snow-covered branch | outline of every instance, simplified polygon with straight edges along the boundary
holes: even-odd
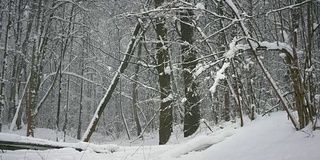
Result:
[[[300,6],[304,4],[313,1],[311,0],[305,0],[305,1],[295,4],[286,6],[281,8],[272,10],[267,12],[266,15],[270,14],[271,13],[277,12],[288,9],[292,9],[292,8]]]
[[[289,117],[294,126],[298,131],[299,127],[300,129],[299,124],[291,112],[289,108],[290,108],[289,105],[281,92],[281,91],[268,71],[264,66],[264,65],[259,56],[257,56],[256,49],[254,41],[252,41],[249,33],[243,21],[239,21],[240,28],[247,39],[246,39],[248,44],[252,50],[254,54],[254,56],[258,63],[264,74],[267,78],[271,86],[275,92],[278,98],[279,98],[285,109],[288,114]],[[237,19],[242,19],[240,15],[240,13],[238,9],[235,5],[232,0],[225,0],[225,1],[230,8],[231,8]],[[268,47],[272,49],[277,47],[274,46],[276,45],[270,45],[272,44],[266,42],[264,43],[259,43],[257,44],[263,45],[268,48]],[[283,46],[282,45],[282,49],[287,48],[287,45]]]

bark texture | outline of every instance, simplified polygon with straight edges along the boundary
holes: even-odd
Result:
[[[158,77],[158,81],[161,93],[160,97],[161,101],[160,108],[160,113],[159,140],[159,144],[161,145],[167,143],[170,137],[172,130],[173,115],[172,114],[172,104],[173,100],[170,77],[170,73],[168,73],[169,63],[169,58],[167,40],[167,29],[165,26],[165,16],[161,16],[156,18],[156,24],[155,29],[156,27],[157,38],[158,42],[156,46],[157,54],[156,52],[157,65]],[[155,0],[155,8],[159,7],[163,4],[164,0]]]
[[[185,106],[184,129],[183,128],[184,133],[184,137],[187,137],[193,134],[198,128],[200,124],[200,106],[199,101],[200,99],[197,92],[197,84],[195,81],[195,77],[193,76],[193,72],[196,67],[198,63],[196,55],[196,51],[192,49],[194,29],[192,25],[192,17],[194,14],[192,10],[187,9],[180,12],[181,22],[181,39],[186,45],[182,45],[181,47],[183,66],[183,73],[185,97],[186,99]]]

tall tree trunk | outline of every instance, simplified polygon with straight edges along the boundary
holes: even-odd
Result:
[[[255,118],[255,108],[259,106],[255,104],[255,96],[252,85],[253,85],[251,79],[252,81],[252,78],[256,77],[255,73],[257,73],[251,68],[254,68],[249,66],[247,73],[246,71],[247,76],[246,81],[247,88],[246,89],[247,93],[246,96],[248,107],[247,105],[249,112],[249,118],[252,120],[256,119]],[[251,37],[253,32],[254,34],[254,29],[252,24],[250,23],[253,22],[253,10],[254,5],[253,0],[249,0],[247,2],[248,4],[247,8],[248,14],[251,18],[246,22],[248,22],[247,24],[249,32],[251,35]],[[252,53],[249,53],[249,55],[252,55]],[[251,52],[250,50],[249,52]]]
[[[4,16],[3,12],[4,14],[4,9],[5,5],[3,5],[3,1],[1,0],[0,1],[0,41],[2,39],[3,27],[3,14]]]
[[[8,7],[9,8],[8,15],[8,20],[6,28],[5,36],[4,47],[4,51],[2,65],[2,69],[0,77],[0,132],[2,131],[3,119],[4,118],[3,116],[5,101],[5,93],[4,89],[5,85],[5,75],[7,68],[7,63],[8,49],[9,31],[11,27],[12,24],[11,19],[11,5],[12,1],[10,0]]]
[[[233,68],[234,73],[233,74],[235,75],[234,80],[234,86],[228,87],[231,88],[232,88],[234,93],[233,93],[234,95],[237,108],[238,113],[239,111],[240,122],[240,126],[242,127],[244,126],[243,113],[242,105],[239,91],[238,78],[239,76],[236,69],[234,65],[234,62],[233,59],[231,63]]]
[[[70,77],[71,76],[67,75],[67,79],[66,96],[66,105],[64,110],[65,112],[64,117],[64,121],[62,129],[63,133],[63,140],[65,143],[66,139],[67,129],[68,121],[69,105],[69,101],[70,81]],[[69,19],[70,20],[68,30],[68,35],[72,32],[74,31],[74,18],[75,20],[74,13],[74,6],[73,4],[71,8],[70,15],[71,15]],[[73,37],[71,37],[70,42],[71,46],[70,49],[72,52],[73,46]],[[66,48],[68,43],[66,43],[64,51],[64,53],[66,53]],[[71,62],[71,55],[69,55],[69,65]],[[70,69],[71,68],[68,68],[68,72]],[[65,54],[63,55],[65,56]]]
[[[35,15],[36,14],[31,14],[26,17],[25,21],[27,24],[26,32],[24,34],[24,40],[22,41],[21,48],[17,46],[18,50],[20,49],[22,54],[21,53],[22,56],[21,57],[19,56],[18,64],[16,73],[18,74],[17,77],[19,78],[17,78],[20,84],[24,72],[26,77],[25,80],[26,81],[27,81],[26,85],[23,87],[25,88],[23,91],[22,95],[19,101],[19,94],[18,93],[20,89],[18,87],[15,92],[16,92],[16,105],[17,110],[15,113],[15,115],[11,125],[10,130],[13,130],[14,126],[14,122],[18,130],[22,128],[22,120],[23,110],[21,107],[24,98],[25,99],[27,103],[27,98],[25,98],[27,95],[27,93],[26,93],[29,86],[28,86],[30,79],[26,71],[27,66],[24,60],[23,61],[23,56],[27,55],[28,45],[30,41],[30,37],[32,29],[33,23],[33,19]],[[19,5],[22,5],[22,0],[19,0]],[[36,10],[33,6],[32,11],[33,12],[37,11]],[[20,19],[18,23],[22,23]],[[22,37],[19,38],[22,40]],[[24,6],[19,6],[22,7]],[[18,31],[21,32],[23,31]],[[20,34],[22,33],[17,33]]]
[[[315,76],[313,71],[308,72],[307,70],[311,68],[313,68],[312,54],[312,50],[314,43],[314,41],[313,36],[314,38],[313,29],[312,13],[313,3],[311,2],[309,2],[307,6],[307,33],[306,56],[305,69],[304,67],[305,75],[304,73],[305,76],[306,90],[309,92],[306,94],[308,98],[305,99],[307,99],[307,103],[308,109],[310,113],[310,118],[309,116],[310,121],[313,121],[313,119],[316,115],[316,111],[315,98],[316,89],[314,81],[315,81]]]
[[[56,122],[56,130],[59,131],[60,129],[59,125],[60,123],[60,112],[61,108],[60,110],[61,106],[60,108],[61,104],[61,98],[62,82],[62,72],[61,70],[63,58],[61,56],[59,67],[60,68],[58,73],[59,75],[58,91],[57,109]]]
[[[28,90],[28,94],[27,115],[27,136],[31,136],[34,137],[34,116],[33,111],[36,106],[37,100],[38,90],[37,88],[39,79],[38,75],[39,69],[39,60],[40,55],[39,51],[40,51],[38,47],[39,42],[40,41],[35,38],[33,41],[33,46],[32,57],[30,67],[30,80]],[[33,12],[36,13],[35,19],[36,25],[35,37],[39,36],[41,35],[37,35],[40,31],[40,22],[41,4],[41,0],[36,5],[36,0],[34,0],[33,3],[32,9],[38,12]]]
[[[200,98],[197,92],[197,83],[196,83],[193,75],[193,71],[198,63],[196,55],[196,51],[192,49],[194,29],[192,25],[192,19],[191,17],[195,15],[192,10],[187,9],[180,11],[181,23],[180,21],[181,29],[181,40],[188,45],[181,45],[182,59],[183,63],[182,64],[183,69],[184,89],[186,101],[184,105],[185,105],[185,109],[184,126],[183,130],[184,132],[184,137],[187,137],[195,133],[198,128],[200,124],[200,106],[199,102]],[[190,3],[190,0],[185,1]]]
[[[83,81],[81,78],[80,87],[80,93],[79,98],[80,96],[79,105],[79,111],[77,131],[77,139],[79,139],[80,141],[81,137],[82,124],[82,120],[83,104]],[[84,70],[83,60],[84,58],[84,51],[82,51],[81,62],[80,61],[80,66],[79,66],[81,71],[80,75],[83,76]]]
[[[22,60],[22,56],[18,53],[21,52],[21,46],[22,28],[23,30],[21,18],[22,12],[22,4],[21,0],[19,0],[15,3],[17,3],[15,6],[16,15],[14,24],[15,24],[14,28],[16,28],[15,32],[14,33],[15,42],[14,57],[12,69],[11,87],[10,92],[9,102],[8,121],[12,121],[18,105],[18,98],[21,85],[21,78],[20,74],[22,69],[21,64],[23,63]]]
[[[43,103],[45,98],[40,102],[37,107],[38,96],[38,92],[40,87],[41,79],[43,75],[43,69],[44,65],[43,61],[45,53],[45,47],[48,43],[50,24],[54,13],[53,10],[47,18],[45,14],[46,13],[43,1],[41,0],[38,1],[34,0],[33,5],[31,10],[36,14],[34,18],[35,23],[35,27],[33,43],[32,57],[30,67],[30,74],[31,74],[29,87],[28,92],[27,117],[27,136],[34,136],[34,119],[38,112],[40,107]]]
[[[224,79],[224,96],[223,113],[223,119],[226,121],[230,121],[230,105],[229,100],[230,102],[229,96],[230,98],[229,91],[230,88],[229,88],[227,79]],[[226,35],[224,31],[221,31],[220,35],[219,33],[219,44],[220,42],[219,51],[222,52],[226,52],[228,44]],[[220,1],[217,8],[218,12],[219,15],[224,16],[223,7],[223,5],[222,1]],[[222,18],[221,17],[219,21],[220,29],[224,28],[224,22]],[[228,70],[224,71],[227,72],[227,71]]]
[[[286,56],[286,61],[289,66],[290,76],[291,78],[294,91],[295,103],[296,108],[298,113],[299,121],[299,125],[300,129],[304,128],[309,122],[312,117],[311,113],[312,111],[307,109],[312,107],[311,104],[307,104],[306,93],[306,88],[304,80],[303,80],[301,71],[299,69],[298,45],[298,32],[300,29],[300,24],[299,24],[302,12],[302,6],[297,6],[299,7],[295,7],[292,11],[292,28],[291,33],[292,39],[291,44],[293,51],[293,56]],[[295,3],[300,3],[303,1],[301,0],[296,0]]]
[[[158,81],[160,88],[161,93],[160,97],[161,101],[160,108],[160,114],[159,139],[159,144],[161,145],[167,143],[171,135],[172,129],[172,123],[173,119],[172,110],[172,106],[173,99],[170,80],[169,58],[167,40],[167,28],[165,27],[166,21],[165,23],[166,20],[164,16],[160,16],[156,18],[156,27],[155,25],[157,36],[158,42],[156,46],[157,54],[156,52],[157,65],[158,77]],[[163,4],[164,0],[155,0],[155,8],[159,7]]]
[[[138,89],[137,85],[139,69],[139,64],[138,64],[135,66],[133,80],[134,80],[132,84],[132,112],[133,118],[136,124],[137,130],[137,136],[140,136],[142,138],[143,138],[142,135],[140,135],[142,130],[138,114],[138,103],[137,105],[138,99]],[[142,51],[142,44],[140,43],[138,45],[137,56],[139,59]],[[137,61],[138,63],[138,60]]]

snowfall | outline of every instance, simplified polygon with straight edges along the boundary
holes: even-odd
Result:
[[[203,124],[193,136],[184,139],[181,131],[174,131],[167,145],[157,145],[159,137],[155,134],[145,134],[143,139],[127,140],[125,139],[108,142],[100,136],[95,136],[91,143],[78,142],[74,139],[68,136],[67,143],[53,141],[61,134],[48,129],[37,128],[35,131],[35,138],[31,138],[20,136],[26,133],[23,131],[17,131],[4,133],[0,133],[0,140],[13,140],[23,142],[30,142],[56,144],[64,145],[67,148],[37,151],[35,150],[0,151],[0,160],[214,160],[311,160],[320,160],[320,130],[313,131],[311,125],[300,131],[296,131],[290,121],[289,121],[285,112],[275,112],[263,117],[259,116],[253,122],[245,118],[245,127],[240,127],[238,122],[231,122],[223,123],[211,127],[212,132]],[[74,147],[83,148],[81,152],[74,149]]]

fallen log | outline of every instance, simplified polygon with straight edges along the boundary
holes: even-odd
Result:
[[[24,142],[6,141],[0,140],[0,149],[3,150],[19,150],[23,149],[40,150],[57,149],[66,148],[71,148],[69,147],[71,146],[62,145],[44,144],[35,143],[31,142]],[[83,149],[81,148],[77,148],[71,147],[72,148],[79,151],[83,151]]]
[[[0,133],[0,150],[44,150],[55,149],[68,148],[72,148],[78,151],[82,151],[89,150],[93,151],[97,153],[112,153],[118,150],[120,146],[114,145],[98,145],[91,143],[82,142],[74,143],[58,142],[41,139],[29,137],[26,137],[12,134]]]

